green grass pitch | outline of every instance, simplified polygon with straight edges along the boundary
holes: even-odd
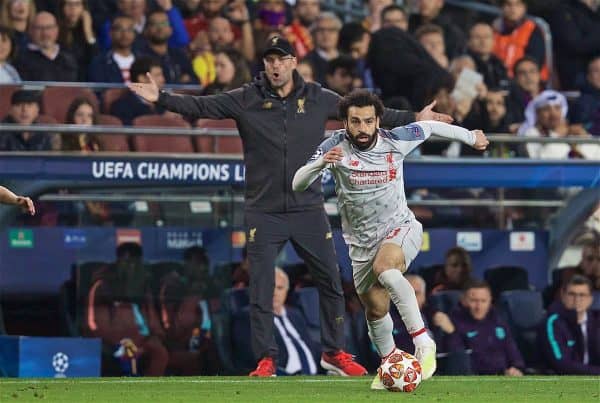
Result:
[[[372,377],[348,378],[319,376],[321,377],[284,377],[265,379],[242,377],[148,378],[95,378],[73,379],[0,379],[0,402],[59,402],[64,403],[103,402],[118,403],[141,402],[265,402],[269,403],[292,402],[382,402],[389,401],[420,402],[472,402],[485,403],[500,402],[504,403],[521,402],[600,402],[600,377],[545,377],[541,376],[518,378],[496,377],[435,377],[425,382],[413,393],[393,393],[385,391],[369,391]]]

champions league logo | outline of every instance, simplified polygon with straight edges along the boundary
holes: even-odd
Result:
[[[53,356],[52,361],[52,365],[56,373],[54,378],[66,378],[65,372],[69,367],[69,358],[65,353],[59,352]]]

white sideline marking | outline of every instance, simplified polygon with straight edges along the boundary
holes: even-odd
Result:
[[[131,379],[123,379],[119,378],[111,379],[84,379],[70,378],[58,380],[61,383],[86,384],[109,384],[162,383],[218,384],[237,383],[331,383],[345,383],[363,381],[367,381],[371,378],[367,376],[363,378],[352,378],[342,377],[335,379],[294,379],[294,377],[281,377],[274,379],[265,380],[259,379],[191,379],[165,378]],[[514,382],[520,382],[524,381],[529,382],[576,382],[580,381],[587,382],[596,382],[600,383],[600,378],[586,377],[526,377],[514,379]],[[506,382],[508,378],[492,378],[473,376],[472,379],[469,377],[461,377],[459,382]],[[45,380],[35,379],[29,380],[25,379],[19,380],[0,380],[0,384],[28,384],[49,383],[57,380],[51,379]],[[458,382],[454,377],[437,378],[431,378],[436,382]]]

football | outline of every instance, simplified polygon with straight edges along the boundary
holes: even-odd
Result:
[[[420,383],[422,378],[421,372],[421,366],[418,360],[412,355],[399,349],[397,349],[388,356],[378,369],[378,374],[381,381],[384,386],[388,391],[399,392],[412,392],[417,388]]]

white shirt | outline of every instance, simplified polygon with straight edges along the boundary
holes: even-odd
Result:
[[[568,155],[571,149],[571,145],[564,143],[540,143],[528,142],[526,145],[527,152],[529,157],[535,159],[561,159],[568,158]],[[600,146],[595,144],[585,143],[583,144],[577,144],[576,149],[583,155],[585,159],[594,160],[600,160]],[[523,135],[527,137],[544,137],[537,127],[530,127]],[[563,138],[565,137],[553,131],[551,131],[547,137],[556,138]]]
[[[116,53],[113,53],[113,59],[118,65],[125,83],[131,83],[130,70],[131,66],[135,59],[135,55],[131,54],[127,56],[122,56]]]
[[[309,370],[312,375],[316,374],[317,372],[316,364],[310,350],[297,331],[287,316],[287,312],[284,307],[282,314],[274,316],[274,323],[282,338],[288,354],[288,359],[285,365],[285,371],[289,374],[294,374],[302,370],[302,366],[298,350],[292,340],[292,338],[296,340],[305,356],[309,366]]]
[[[580,327],[582,332],[583,338],[584,350],[583,363],[587,365],[589,364],[588,338],[587,326],[587,322],[588,318],[587,312],[585,312],[585,315],[583,319],[579,324]]]

